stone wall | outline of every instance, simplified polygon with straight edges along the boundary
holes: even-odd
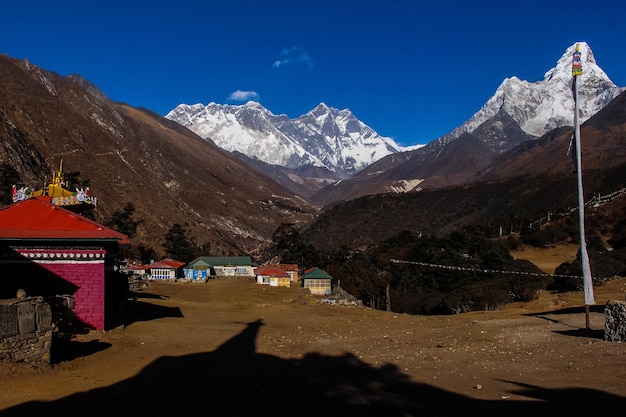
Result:
[[[11,303],[0,305],[0,362],[17,362],[50,363],[50,355],[52,339],[52,316],[51,307],[40,298],[32,298]]]
[[[609,300],[605,307],[605,329],[604,340],[611,341],[626,342],[626,302]]]

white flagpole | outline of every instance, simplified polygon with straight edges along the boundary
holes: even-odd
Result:
[[[575,103],[574,114],[574,128],[576,159],[578,190],[579,234],[580,232],[580,247],[584,290],[586,323],[586,328],[590,330],[589,313],[589,306],[595,304],[593,289],[592,277],[586,245],[585,229],[584,224],[584,202],[582,176],[580,130],[577,78],[582,75],[581,54],[577,43],[573,57],[572,69],[574,102]]]

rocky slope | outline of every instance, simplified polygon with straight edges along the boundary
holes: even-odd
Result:
[[[234,254],[253,251],[267,242],[280,223],[285,221],[298,223],[310,219],[306,203],[267,177],[258,173],[229,153],[206,141],[180,125],[149,111],[110,101],[96,88],[78,76],[62,77],[25,61],[18,61],[6,56],[0,56],[0,71],[3,75],[0,91],[0,161],[17,169],[25,185],[39,189],[62,159],[66,170],[80,172],[80,178],[90,182],[92,195],[99,197],[95,218],[103,222],[128,202],[132,202],[136,209],[135,218],[142,221],[134,241],[160,251],[164,235],[175,222],[188,229],[190,240],[199,245],[210,246],[212,255]]]

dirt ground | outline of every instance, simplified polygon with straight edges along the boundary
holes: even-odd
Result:
[[[475,312],[451,316],[419,316],[399,315],[362,307],[349,307],[324,304],[301,288],[275,288],[244,280],[214,280],[207,283],[153,283],[141,292],[125,324],[105,332],[95,331],[77,337],[68,344],[54,348],[52,367],[23,364],[0,364],[0,417],[17,415],[176,416],[379,416],[525,415],[578,416],[626,410],[626,343],[604,342],[604,303],[610,299],[625,300],[626,279],[616,279],[594,289],[597,305],[590,310],[591,330],[586,330],[582,293],[552,294],[544,292],[536,302],[510,304],[501,311]]]
[[[559,245],[549,249],[537,248],[529,246],[525,246],[518,250],[512,251],[511,254],[514,258],[528,260],[532,262],[543,271],[549,274],[554,274],[557,267],[566,262],[573,262],[576,258],[577,253],[579,249],[579,245],[575,244],[568,244],[566,245]]]

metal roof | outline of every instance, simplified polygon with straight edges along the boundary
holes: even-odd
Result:
[[[253,266],[252,260],[250,256],[241,256],[219,257],[202,256],[190,262],[188,265],[191,266],[195,265],[197,263],[202,262],[210,266]]]
[[[66,209],[51,204],[50,197],[34,197],[10,205],[0,209],[0,240],[90,240],[88,241],[99,240],[117,241],[121,244],[130,244],[129,238],[125,235]]]
[[[320,268],[315,267],[309,269],[302,275],[302,279],[332,279],[332,276],[331,276],[326,272],[320,269]]]

